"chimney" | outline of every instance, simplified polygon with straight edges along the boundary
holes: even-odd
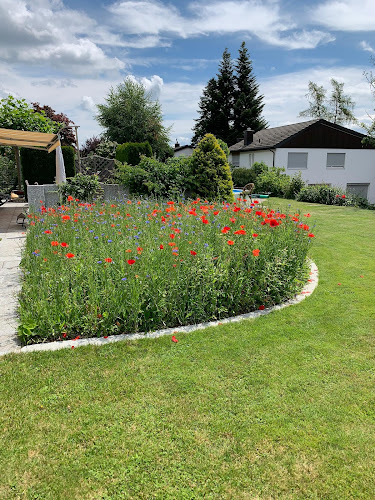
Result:
[[[180,147],[180,145],[177,139],[176,140],[174,148],[175,148],[175,149],[179,147]]]
[[[252,143],[253,142],[253,138],[254,132],[251,128],[248,128],[244,133],[244,146],[246,146]]]

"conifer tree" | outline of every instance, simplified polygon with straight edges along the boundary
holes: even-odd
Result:
[[[207,85],[203,91],[203,95],[200,99],[198,112],[200,116],[196,121],[194,128],[193,126],[194,135],[191,142],[196,145],[202,137],[206,134],[209,129],[216,137],[217,131],[216,132],[217,118],[217,112],[219,105],[217,99],[217,83],[215,78],[211,78],[208,82]]]
[[[233,126],[231,139],[231,143],[236,142],[237,137],[241,137],[245,129],[250,128],[256,132],[267,127],[267,123],[262,116],[264,105],[263,101],[264,97],[259,94],[259,87],[253,74],[252,62],[249,57],[248,50],[245,45],[245,42],[242,42],[239,52],[239,56],[236,62],[235,67],[236,73],[234,79],[235,84],[233,118]]]

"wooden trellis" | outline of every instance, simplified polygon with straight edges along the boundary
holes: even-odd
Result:
[[[83,174],[90,175],[97,174],[100,182],[104,182],[112,177],[115,166],[115,160],[98,156],[96,155],[81,158],[81,171]],[[78,165],[76,161],[76,168],[78,171]]]

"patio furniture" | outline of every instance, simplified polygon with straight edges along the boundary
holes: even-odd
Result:
[[[10,201],[10,197],[9,195],[4,193],[0,193],[0,206],[7,202],[8,201]]]
[[[17,217],[16,221],[18,224],[22,224],[22,227],[25,228],[26,228],[26,224],[25,223],[26,217],[27,217],[25,213],[20,213]]]
[[[253,184],[255,183],[247,183],[243,188],[241,195],[243,197],[248,196],[250,199],[251,202],[252,198],[251,196],[254,190],[255,185]]]

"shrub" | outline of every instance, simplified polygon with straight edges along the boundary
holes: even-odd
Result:
[[[283,197],[287,192],[289,188],[290,182],[290,177],[283,173],[285,169],[276,167],[272,167],[261,173],[256,177],[255,182],[255,191],[258,193],[269,193],[273,196],[278,196]]]
[[[144,195],[164,198],[173,197],[171,198],[182,197],[191,190],[192,184],[190,158],[182,157],[170,158],[164,163],[159,161],[154,158],[142,157],[138,166],[122,165],[117,164],[117,177],[120,183],[128,187],[130,194],[139,195]]]
[[[20,152],[22,169],[22,176],[24,180],[28,180],[29,184],[34,184],[36,182],[39,184],[53,184],[56,174],[56,151],[50,152],[21,148]],[[72,178],[75,174],[75,152],[73,146],[62,146],[62,150],[64,161],[66,176]]]
[[[230,152],[228,145],[227,144],[227,143],[220,139],[217,139],[219,145],[225,154],[228,159]]]
[[[330,205],[351,206],[359,207],[360,208],[375,209],[375,205],[371,204],[364,198],[347,192],[341,188],[327,185],[314,185],[312,186],[306,186],[302,188],[296,198],[299,201],[324,204]]]
[[[250,169],[239,167],[241,168],[234,168],[232,171],[232,177],[233,183],[235,187],[243,187],[247,184],[251,182],[253,182],[253,174]]]
[[[116,151],[116,158],[119,162],[128,164],[133,165],[138,165],[141,160],[141,155],[148,157],[152,157],[152,150],[150,145],[147,141],[142,143],[132,143],[128,142],[117,146]]]
[[[285,197],[286,198],[291,199],[295,199],[301,190],[305,185],[305,183],[301,176],[301,172],[297,172],[291,179],[290,177],[290,182],[284,195]]]
[[[217,140],[213,134],[206,134],[198,144],[191,157],[192,174],[194,178],[194,190],[195,194],[209,200],[218,199],[229,201],[234,201],[233,190],[233,183],[229,165],[226,157]]]
[[[68,178],[66,183],[59,185],[58,189],[60,194],[65,202],[66,202],[69,196],[82,202],[91,202],[102,194],[102,189],[99,182],[97,175],[86,175],[79,173],[74,177]]]
[[[95,153],[92,154],[94,154],[101,157],[114,159],[116,156],[116,151],[118,144],[118,143],[113,141],[102,139],[95,149]]]
[[[0,192],[5,193],[9,193],[16,187],[18,178],[16,165],[14,155],[12,148],[8,147],[0,147]]]
[[[282,213],[278,210],[250,210],[248,206],[243,206],[195,200],[188,204],[169,202],[135,201],[107,204],[99,206],[70,203],[57,212],[53,209],[30,215],[32,223],[29,227],[22,261],[23,281],[20,297],[20,336],[23,343],[62,339],[73,339],[77,336],[96,336],[147,331],[227,317],[267,307],[292,297],[308,279],[306,258],[313,236],[305,220]]]

